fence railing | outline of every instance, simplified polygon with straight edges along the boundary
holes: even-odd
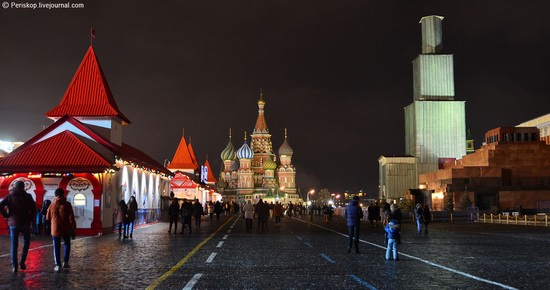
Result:
[[[431,211],[432,222],[443,222],[466,221],[501,224],[520,225],[549,226],[549,219],[547,214],[523,215],[498,214],[486,213],[482,213],[476,208],[471,208],[473,209],[462,211]],[[403,213],[403,221],[409,220],[413,223],[415,222],[414,214],[411,212]],[[344,208],[336,208],[333,215],[343,217],[344,213]],[[368,220],[368,214],[366,209],[363,209],[364,215],[363,220]]]
[[[517,215],[497,214],[473,212],[472,211],[464,212],[432,212],[432,221],[435,222],[470,221],[486,223],[519,225],[548,226],[549,226],[549,219],[546,213],[531,215]],[[410,221],[415,222],[413,215],[410,215]]]
[[[521,225],[548,226],[548,215],[544,214],[526,215],[521,216],[517,215],[512,216],[508,215],[504,215],[498,214],[499,215],[489,214],[483,214],[483,216],[479,218],[479,222],[489,223],[510,224]]]

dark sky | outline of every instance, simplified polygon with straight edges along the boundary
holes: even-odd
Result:
[[[190,136],[200,164],[204,163],[206,154],[217,175],[221,166],[220,153],[227,144],[229,126],[234,130],[234,147],[241,147],[243,131],[251,132],[256,121],[259,92],[263,87],[267,122],[276,152],[284,140],[284,128],[288,128],[289,142],[294,150],[293,162],[297,170],[298,185],[302,190],[327,188],[336,193],[359,187],[370,193],[377,192],[379,155],[404,155],[404,107],[412,102],[412,61],[421,51],[420,18],[427,15],[443,15],[443,45],[445,53],[454,54],[456,100],[466,100],[466,120],[479,148],[485,131],[499,126],[512,126],[550,112],[550,1],[339,1],[134,1],[118,0],[114,1],[79,1],[86,6],[82,9],[21,9],[9,8],[0,10],[0,139],[26,141],[52,122],[43,115],[59,103],[89,45],[89,32],[92,25],[96,32],[94,47],[119,107],[133,123],[124,128],[124,140],[160,161],[172,158],[185,128],[186,139]]]

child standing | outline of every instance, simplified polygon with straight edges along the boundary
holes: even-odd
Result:
[[[399,225],[397,224],[392,220],[386,225],[385,230],[387,234],[387,238],[388,240],[387,244],[386,257],[385,255],[386,260],[390,260],[390,253],[393,252],[393,257],[395,261],[399,261],[398,254],[398,243],[400,243],[400,232]]]

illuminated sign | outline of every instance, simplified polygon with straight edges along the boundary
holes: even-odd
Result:
[[[75,178],[70,181],[68,185],[69,188],[75,191],[85,191],[92,186],[89,180],[82,178]]]
[[[206,166],[201,165],[201,175],[200,179],[202,183],[207,183],[208,177],[208,167]]]

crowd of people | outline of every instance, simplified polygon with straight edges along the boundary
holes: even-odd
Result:
[[[56,189],[54,194],[56,198],[50,203],[44,202],[44,206],[42,210],[38,211],[36,204],[31,194],[27,193],[25,189],[25,183],[21,181],[17,181],[9,193],[0,203],[0,213],[7,221],[11,239],[11,258],[12,272],[17,273],[19,269],[26,270],[26,261],[30,245],[31,229],[40,228],[39,220],[46,225],[46,234],[52,235],[54,259],[55,264],[54,271],[59,271],[63,268],[70,268],[69,261],[71,246],[71,240],[75,238],[76,224],[74,212],[71,203],[67,201],[65,191],[60,188]],[[18,256],[19,237],[20,233],[23,237],[23,245],[20,260]],[[63,264],[61,264],[61,239],[64,243],[64,249]],[[42,215],[44,213],[44,217],[38,218],[38,214]],[[33,233],[40,233],[39,229]]]
[[[399,259],[398,249],[401,242],[401,228],[403,215],[399,207],[394,203],[388,203],[383,201],[379,204],[374,202],[370,203],[366,210],[367,212],[367,218],[371,227],[378,227],[379,223],[383,223],[385,235],[384,243],[386,246],[386,252],[385,257],[387,261],[391,258],[397,262]],[[355,245],[355,252],[360,254],[359,247],[359,232],[360,223],[364,216],[363,211],[358,203],[359,199],[356,195],[351,202],[346,206],[344,214],[345,215],[348,228],[348,235],[349,239],[348,246],[348,252],[349,254]],[[431,221],[431,214],[428,204],[422,206],[419,202],[414,209],[415,220],[418,234],[422,234],[422,225],[424,228],[424,233],[428,235],[428,226]]]
[[[133,238],[133,232],[137,215],[138,207],[137,202],[134,196],[131,196],[127,204],[123,199],[119,201],[116,213],[116,223],[118,226],[119,239],[121,238],[125,239],[129,238]]]

